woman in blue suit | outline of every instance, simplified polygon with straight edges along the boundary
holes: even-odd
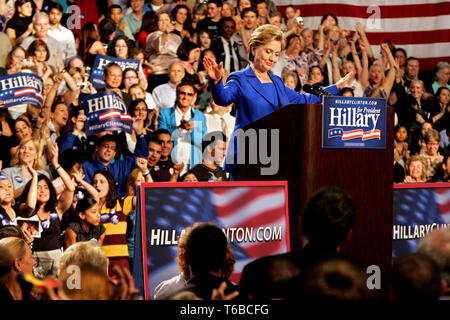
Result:
[[[241,129],[253,122],[288,104],[321,103],[321,99],[314,95],[297,92],[285,86],[281,78],[268,72],[277,62],[284,44],[283,34],[278,27],[271,25],[263,25],[254,31],[249,41],[249,58],[250,64],[243,70],[231,73],[228,77],[225,87],[222,82],[223,70],[223,63],[218,64],[209,57],[205,57],[203,63],[209,79],[211,91],[214,101],[219,105],[227,106],[234,102],[236,109],[236,122],[234,131]],[[349,73],[335,84],[323,89],[336,96],[339,90],[347,85],[353,74]],[[225,169],[236,178],[236,165],[231,166],[227,164]],[[235,148],[227,148],[227,162],[230,163],[230,157],[236,154]]]

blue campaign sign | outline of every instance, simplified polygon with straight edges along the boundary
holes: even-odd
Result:
[[[109,90],[105,90],[96,94],[84,96],[82,99],[82,103],[87,119],[85,125],[85,129],[86,135],[93,135],[105,131],[122,131],[132,134],[132,120],[126,109],[126,105],[118,94]]]
[[[15,73],[17,74],[8,75],[0,77],[0,107],[1,109],[23,104],[32,104],[41,108],[43,103],[43,80],[37,75],[30,73]]]
[[[94,87],[100,88],[104,88],[105,84],[103,78],[104,69],[107,64],[111,62],[115,62],[124,70],[127,68],[132,68],[139,71],[140,61],[136,59],[123,59],[111,57],[99,54],[97,54],[90,77],[89,81],[93,84]]]
[[[322,148],[350,148],[373,149],[386,149],[386,99],[378,98],[344,97],[338,96],[324,96],[322,119]]]

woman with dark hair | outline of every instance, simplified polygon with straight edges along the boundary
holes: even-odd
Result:
[[[124,198],[118,198],[116,192],[116,181],[109,171],[97,171],[93,177],[93,185],[99,194],[100,219],[106,230],[102,248],[109,260],[109,275],[114,277],[114,266],[129,269],[129,255],[126,236],[127,226],[127,214],[135,209],[136,199],[132,195]],[[137,158],[138,168],[141,164],[141,160],[146,162],[147,159]],[[148,170],[144,175],[149,175]]]
[[[48,47],[46,43],[42,40],[37,39],[32,42],[28,48],[27,53],[27,58],[32,60],[36,67],[37,73],[43,80],[45,83],[46,78],[53,74],[54,72],[53,68],[47,63],[50,57],[50,52]]]
[[[201,54],[199,45],[196,44],[185,38],[179,47],[178,46],[177,54],[185,70],[185,76],[182,81],[186,81],[193,82],[197,90],[200,90],[200,85],[201,81],[197,72],[199,67],[200,55]]]
[[[14,15],[8,21],[5,29],[9,39],[10,39],[12,46],[18,45],[28,36],[32,35],[33,31],[32,17],[33,17],[35,10],[35,3],[31,0],[16,0],[14,4],[15,10]]]
[[[106,55],[106,48],[100,40],[100,35],[98,30],[97,25],[92,22],[88,22],[83,25],[82,32],[82,36],[78,51],[81,57],[84,62],[86,66],[92,67],[94,63],[96,54]]]
[[[441,131],[450,127],[449,125],[450,115],[450,90],[446,87],[440,87],[437,91],[435,96],[435,100],[431,108],[430,115],[433,123],[436,130]]]
[[[57,173],[62,179],[66,187],[65,191],[58,198],[52,183],[48,177],[44,175],[39,175],[30,165],[29,168],[32,173],[32,178],[25,188],[19,208],[20,215],[27,217],[37,215],[40,221],[42,228],[41,237],[34,240],[33,245],[33,256],[38,261],[39,267],[36,276],[43,278],[49,275],[56,275],[61,255],[61,220],[64,212],[68,210],[72,202],[75,187],[70,177],[64,169],[58,164],[58,149],[56,144],[52,144],[51,150],[51,161]]]
[[[18,145],[23,139],[27,138],[32,137],[33,132],[32,131],[32,125],[31,123],[26,116],[20,116],[15,120],[14,125],[14,129],[15,133],[14,136],[16,140],[16,145],[10,149],[10,153],[11,157],[16,153],[18,146]]]
[[[155,123],[156,119],[154,110],[149,110],[147,105],[144,99],[137,99],[132,101],[129,108],[129,112],[131,116],[140,119],[144,119],[144,128],[142,133],[146,136],[148,142],[151,138],[153,132],[157,129],[157,125]],[[136,147],[137,139],[138,139],[135,131],[133,130],[131,134],[125,133],[121,133],[118,135],[125,135],[124,141],[126,141],[128,150],[132,153],[134,153]]]
[[[173,18],[175,22],[175,29],[173,33],[181,37],[181,39],[187,38],[191,40],[194,33],[192,26],[192,21],[191,21],[189,8],[184,4],[180,4],[175,7],[171,12]]]
[[[67,248],[74,243],[82,241],[88,241],[95,239],[100,247],[102,246],[105,235],[105,227],[101,224],[98,203],[94,198],[88,196],[78,200],[75,211],[79,219],[73,222],[70,222],[66,230],[64,237],[65,248]]]
[[[153,11],[148,11],[143,15],[141,27],[137,37],[138,46],[143,49],[146,49],[146,45],[147,45],[146,41],[149,34],[154,31],[156,30],[155,21],[156,17],[155,16],[155,12]]]
[[[129,39],[124,35],[119,35],[114,38],[108,46],[107,51],[107,55],[113,57],[121,58],[122,59],[129,59],[133,54],[133,44],[131,40]]]

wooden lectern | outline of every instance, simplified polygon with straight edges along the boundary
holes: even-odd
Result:
[[[357,210],[357,216],[352,234],[342,248],[342,253],[350,255],[363,262],[376,265],[389,274],[392,256],[393,191],[393,108],[388,108],[386,116],[386,149],[325,149],[321,147],[322,133],[322,104],[306,104],[302,105],[288,105],[249,125],[246,129],[279,129],[279,169],[276,175],[261,175],[260,168],[268,165],[254,164],[242,164],[238,166],[238,180],[287,180],[289,208],[291,249],[297,251],[300,247],[298,228],[298,219],[309,197],[323,186],[337,186],[347,191],[352,197]]]

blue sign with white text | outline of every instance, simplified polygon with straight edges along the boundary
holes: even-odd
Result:
[[[324,96],[323,104],[322,123],[322,148],[350,148],[373,149],[386,149],[386,99],[378,98],[344,97],[342,96]]]
[[[107,131],[122,131],[132,134],[132,120],[126,109],[126,105],[118,94],[113,91],[106,90],[92,95],[83,96],[82,103],[87,119],[85,125],[85,129],[86,135],[92,135]]]
[[[140,66],[140,61],[136,59],[123,59],[97,54],[95,60],[89,81],[93,84],[94,87],[100,88],[104,88],[105,86],[103,77],[104,69],[107,64],[111,62],[115,62],[124,70],[127,68],[132,68],[138,71]]]
[[[0,107],[1,109],[23,104],[32,104],[41,108],[43,103],[43,81],[41,77],[31,73],[17,73],[0,77]]]

